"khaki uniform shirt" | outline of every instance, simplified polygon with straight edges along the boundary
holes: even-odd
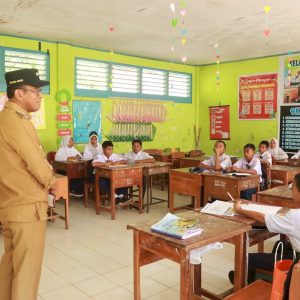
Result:
[[[0,157],[1,161],[0,166],[0,222],[10,221],[29,222],[37,220],[45,220],[47,217],[47,191],[54,182],[54,176],[50,165],[47,161],[44,153],[38,139],[37,132],[32,123],[30,114],[13,102],[8,101],[0,115]]]

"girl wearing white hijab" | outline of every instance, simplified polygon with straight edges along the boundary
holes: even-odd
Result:
[[[80,152],[74,148],[74,143],[73,138],[69,135],[65,135],[67,136],[63,136],[61,142],[61,146],[58,150],[55,155],[55,161],[65,161],[78,160],[83,157],[82,156]]]
[[[83,155],[83,158],[87,160],[94,160],[97,155],[102,153],[102,147],[98,142],[98,136],[97,132],[93,131],[89,133],[89,142],[90,143],[86,144]]]
[[[283,149],[279,147],[279,143],[277,139],[276,138],[272,138],[270,142],[270,146],[268,150],[268,151],[272,156],[275,160],[283,160],[288,159],[288,157],[287,153],[285,153]]]

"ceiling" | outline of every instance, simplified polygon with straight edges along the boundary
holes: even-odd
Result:
[[[291,51],[300,50],[300,37],[299,22],[300,0],[185,0],[186,4],[185,26],[187,42],[185,46],[182,46],[180,33],[182,29],[179,4],[179,0],[174,0],[178,21],[176,39],[173,43],[173,33],[171,22],[173,14],[170,8],[171,0],[25,0],[0,0],[0,33],[71,43],[77,45],[129,54],[139,56],[172,61],[172,55],[171,47],[174,43],[174,61],[180,61],[183,56],[187,57],[187,63],[196,65],[213,63],[217,54],[221,56],[221,61],[230,61],[286,53],[289,49],[289,41],[291,37]],[[266,26],[266,15],[263,7],[268,4],[272,7],[268,15],[271,33],[268,37],[264,36],[263,31]],[[109,32],[109,27],[113,27],[113,31]],[[215,44],[220,45],[216,49]]]

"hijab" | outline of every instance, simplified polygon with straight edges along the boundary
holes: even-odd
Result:
[[[61,147],[66,148],[68,148],[69,140],[70,142],[71,136],[69,135],[64,135],[66,136],[62,136],[61,143]]]

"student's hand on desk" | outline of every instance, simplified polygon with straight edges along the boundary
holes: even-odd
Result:
[[[240,213],[242,209],[241,206],[241,201],[240,200],[234,203],[234,210],[236,213]]]
[[[78,160],[82,159],[80,158],[82,157],[78,154],[74,157]]]

